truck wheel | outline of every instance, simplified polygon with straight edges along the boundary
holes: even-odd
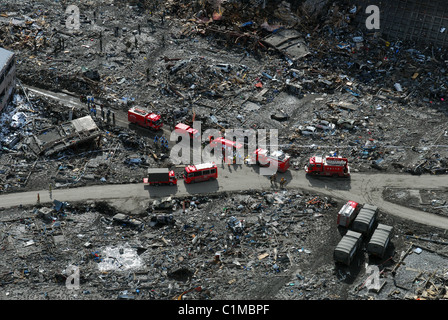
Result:
[[[168,184],[171,186],[173,186],[173,183],[171,182]]]

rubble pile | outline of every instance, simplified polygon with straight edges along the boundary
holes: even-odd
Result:
[[[154,200],[144,213],[137,215],[124,214],[104,202],[70,203],[53,200],[53,206],[24,207],[2,212],[0,223],[1,247],[3,258],[0,267],[1,298],[52,299],[171,299],[194,300],[221,299],[395,299],[414,299],[421,298],[442,299],[445,294],[442,269],[438,273],[420,272],[417,283],[422,290],[415,296],[416,291],[402,283],[409,280],[408,268],[425,270],[425,260],[414,258],[423,251],[438,261],[434,266],[442,266],[446,242],[441,235],[429,235],[412,231],[412,226],[397,227],[391,250],[404,250],[410,246],[414,251],[408,250],[399,257],[398,252],[379,264],[369,258],[364,250],[357,257],[357,266],[363,266],[366,261],[380,265],[383,287],[377,291],[366,290],[365,279],[356,278],[353,268],[336,264],[331,257],[343,231],[335,225],[339,203],[330,198],[284,190],[284,191],[228,193],[225,197],[219,195],[171,197]],[[78,267],[80,272],[80,289],[66,290],[71,265]],[[398,226],[400,221],[391,221],[392,217],[381,215],[381,219]],[[432,278],[423,286],[421,280],[426,277]],[[326,234],[326,241],[321,241],[322,234]],[[401,264],[406,259],[406,268]]]
[[[389,39],[378,33],[363,33],[353,24],[359,9],[344,1],[307,0],[303,1],[78,1],[80,28],[72,28],[66,1],[41,1],[30,4],[5,0],[0,5],[0,45],[15,52],[18,83],[14,100],[0,116],[0,193],[49,189],[75,187],[102,184],[141,183],[149,167],[172,167],[167,149],[155,143],[160,134],[166,138],[176,123],[200,121],[203,130],[232,128],[279,129],[279,148],[291,155],[292,170],[301,170],[310,156],[330,153],[347,157],[353,172],[401,172],[405,174],[447,174],[447,104],[448,64],[444,49]],[[67,203],[55,200],[52,207],[39,205],[3,210],[0,216],[0,286],[2,299],[345,299],[446,298],[444,272],[421,273],[409,283],[409,270],[400,267],[404,258],[423,257],[420,251],[398,257],[397,253],[427,231],[382,214],[380,219],[397,226],[389,259],[378,263],[387,282],[378,292],[371,292],[357,276],[364,271],[368,256],[362,249],[355,268],[335,266],[332,253],[343,232],[334,225],[339,204],[333,199],[290,190],[159,198],[150,203],[144,214],[126,214],[106,203]],[[387,190],[383,193],[386,199],[446,216],[446,195]],[[154,132],[128,124],[126,110],[137,104],[163,116],[164,131]],[[70,265],[81,269],[80,290],[66,291]],[[445,243],[429,243],[442,246],[436,250],[425,249],[439,265],[443,265]],[[416,259],[416,269],[425,267],[426,260]],[[407,285],[393,283],[401,276]]]
[[[204,128],[276,128],[280,130],[280,146],[294,155],[297,166],[302,166],[309,154],[336,151],[348,155],[355,170],[366,171],[384,170],[415,173],[446,173],[446,127],[439,120],[441,115],[446,115],[446,99],[447,65],[442,48],[422,48],[398,41],[389,41],[377,33],[365,34],[355,28],[353,21],[359,12],[355,7],[341,3],[307,1],[301,5],[286,2],[261,4],[253,1],[245,5],[238,1],[168,2],[161,4],[141,2],[131,3],[119,2],[115,7],[104,1],[97,4],[93,12],[83,10],[88,3],[80,2],[80,30],[66,30],[63,7],[57,4],[51,6],[37,5],[30,7],[17,5],[4,6],[0,29],[4,36],[3,45],[16,51],[19,77],[24,83],[52,90],[70,92],[75,96],[93,95],[107,107],[124,111],[132,104],[143,105],[163,115],[170,127],[177,121],[191,122],[193,118],[201,122]],[[123,27],[115,24],[118,13],[132,17],[132,25]],[[430,130],[420,131],[421,123],[431,123]],[[310,4],[317,8],[313,15],[309,10]]]
[[[2,192],[11,192],[38,189],[48,189],[50,184],[55,188],[70,187],[102,183],[125,183],[140,182],[149,166],[164,165],[169,162],[164,155],[165,151],[156,145],[150,138],[142,136],[127,128],[119,128],[106,123],[99,117],[91,117],[85,109],[72,109],[68,111],[61,105],[46,98],[36,97],[31,94],[27,102],[20,94],[16,94],[14,102],[2,114],[2,155],[0,159],[2,174],[0,181]],[[85,122],[90,132],[83,132]],[[77,119],[69,121],[70,117]]]
[[[206,197],[171,198],[154,201],[146,214],[134,217],[118,213],[105,203],[75,204],[61,203],[55,199],[53,207],[38,206],[2,216],[1,226],[3,259],[0,273],[3,298],[12,298],[23,288],[27,288],[25,295],[29,299],[72,299],[80,295],[84,298],[115,299],[126,293],[134,299],[171,299],[183,294],[182,299],[275,298],[276,292],[260,291],[260,277],[269,281],[280,281],[280,286],[287,285],[291,278],[297,280],[296,273],[301,265],[300,275],[304,292],[297,288],[297,298],[308,298],[327,295],[315,282],[306,267],[311,256],[331,254],[331,249],[319,250],[318,234],[325,230],[338,234],[333,222],[336,202],[330,199],[283,191],[263,193],[229,194],[228,199],[216,196]],[[73,264],[80,268],[82,290],[69,293],[65,292],[66,268]],[[336,278],[328,281],[336,285]],[[325,268],[333,268],[330,262]],[[191,288],[198,289],[186,293]]]

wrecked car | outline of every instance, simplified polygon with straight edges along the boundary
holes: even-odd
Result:
[[[302,135],[311,136],[316,134],[317,133],[317,129],[313,126],[299,126],[299,130]]]

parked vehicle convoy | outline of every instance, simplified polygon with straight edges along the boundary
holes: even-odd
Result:
[[[360,210],[352,225],[352,229],[357,232],[361,233],[364,235],[369,235],[372,230],[377,217],[378,211],[378,207],[368,204],[364,204],[364,205]]]
[[[176,185],[177,183],[177,179],[173,170],[169,170],[168,168],[148,168],[147,173],[147,177],[143,179],[144,184],[153,185]]]
[[[353,260],[357,252],[361,245],[362,241],[362,234],[351,230],[348,230],[346,234],[342,238],[336,247],[334,251],[333,255],[335,262],[341,263],[349,266]]]
[[[183,123],[178,123],[175,127],[175,132],[179,133],[180,134],[186,133],[187,134],[190,136],[190,139],[195,139],[200,140],[201,138],[200,132],[196,129],[195,129],[190,126]]]
[[[366,248],[369,255],[375,256],[383,258],[385,254],[391,238],[392,231],[394,227],[383,224],[378,224],[378,225],[371,237],[368,243]]]
[[[255,162],[262,166],[268,166],[272,163],[277,164],[277,171],[284,173],[289,169],[290,165],[290,156],[282,151],[280,150],[271,153],[267,150],[262,148],[258,148],[254,153],[254,158]]]
[[[309,159],[309,163],[305,167],[305,172],[309,175],[321,176],[342,177],[350,177],[350,170],[347,158],[340,157],[322,156],[314,156]]]
[[[160,130],[163,126],[163,122],[160,115],[151,112],[142,108],[138,107],[134,107],[128,110],[128,122],[138,125],[142,127],[151,129],[155,131]]]
[[[337,223],[339,226],[346,227],[347,229],[352,222],[356,217],[359,211],[359,204],[356,202],[352,201],[348,201],[347,203],[343,205],[343,206],[338,213],[337,218]]]
[[[212,163],[206,163],[195,165],[190,165],[186,166],[184,170],[183,176],[184,182],[188,184],[205,181],[212,179],[218,179],[218,172],[217,167],[215,163],[211,162]]]

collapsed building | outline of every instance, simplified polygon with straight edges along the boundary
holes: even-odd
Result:
[[[102,132],[96,125],[91,116],[86,116],[60,124],[62,125],[53,127],[37,136],[33,135],[29,137],[26,143],[27,148],[36,155],[42,155],[49,156],[80,144],[94,140],[96,138],[101,136]]]
[[[15,65],[15,57],[14,53],[5,49],[0,48],[0,113],[8,103],[12,99],[15,87],[16,68]]]

